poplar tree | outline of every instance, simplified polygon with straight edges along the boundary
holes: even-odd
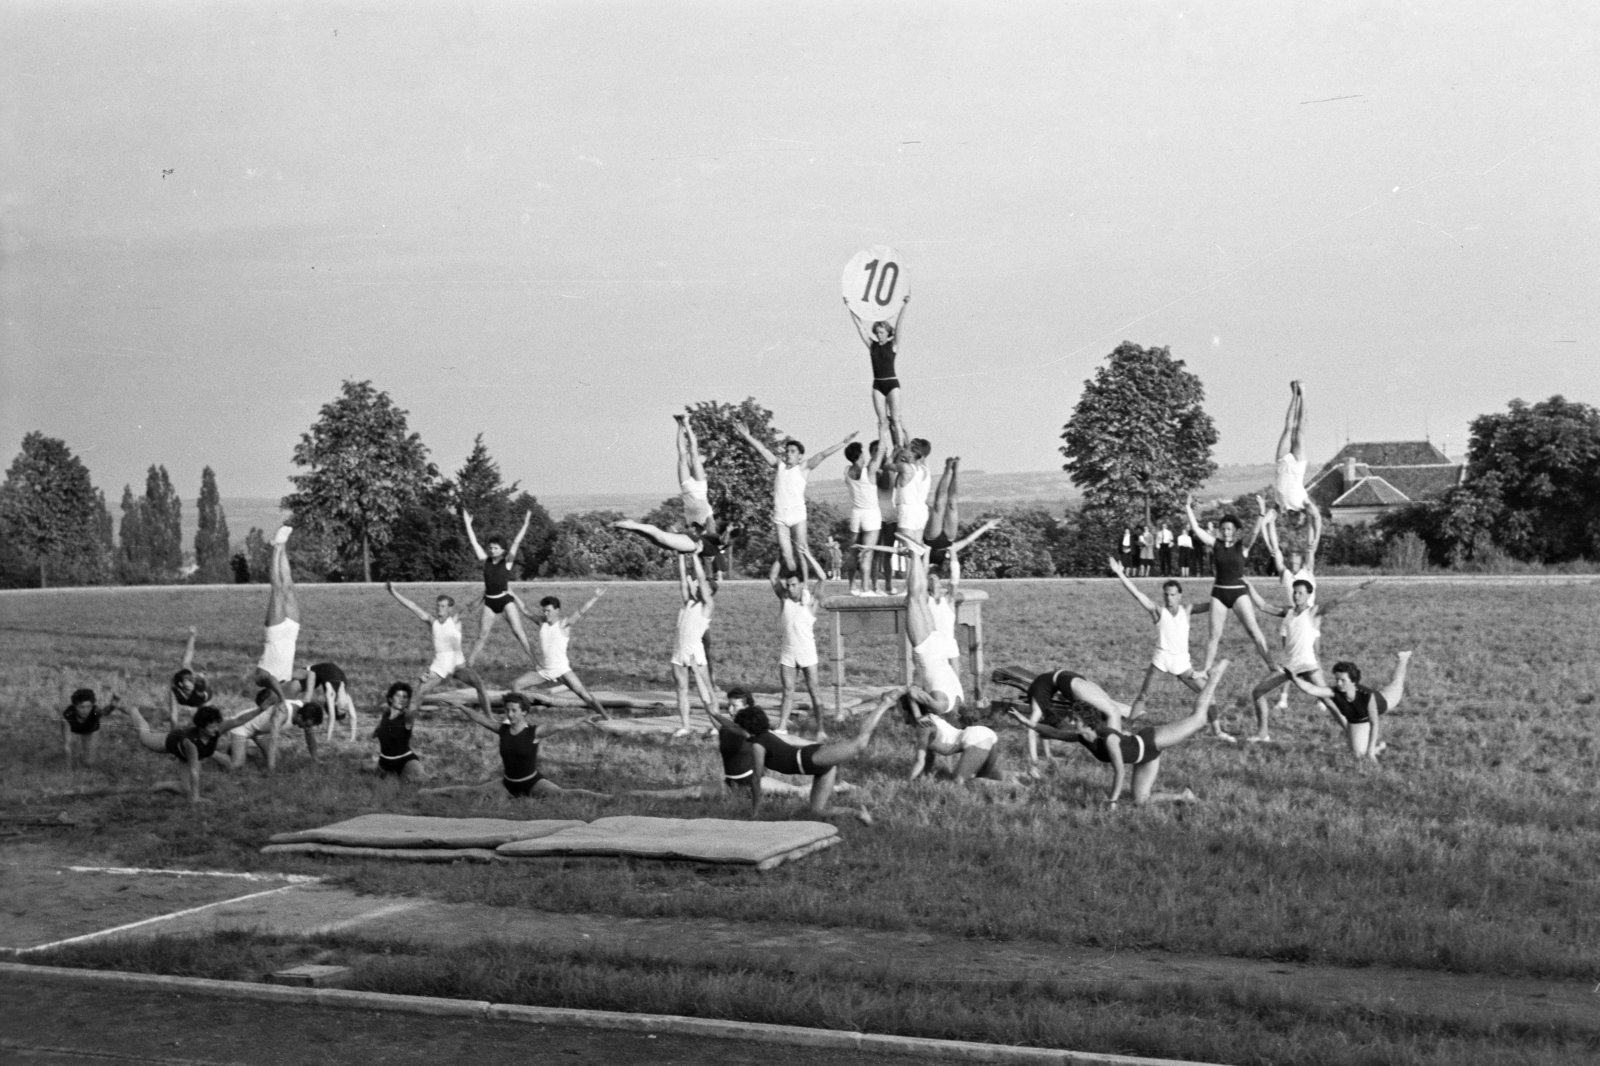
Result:
[[[232,580],[229,551],[229,532],[225,513],[220,501],[220,495],[213,470],[208,466],[203,469],[201,487],[198,502],[198,525],[194,541],[194,551],[196,567],[195,581],[201,583],[226,583]]]

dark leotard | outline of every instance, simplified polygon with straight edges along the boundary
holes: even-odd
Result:
[[[897,340],[892,340],[884,344],[875,340],[869,343],[869,350],[874,378],[873,388],[886,396],[900,385],[896,375],[895,362]]]
[[[498,727],[499,751],[503,764],[503,785],[512,796],[529,796],[543,776],[537,769],[539,744],[536,738],[536,727],[527,724],[520,732],[512,733],[510,723]]]
[[[1160,751],[1155,745],[1155,727],[1147,727],[1131,735],[1121,735],[1117,737],[1124,765],[1137,765],[1150,762],[1159,757]],[[1098,736],[1091,742],[1080,736],[1077,740],[1100,761],[1109,763],[1111,759],[1107,736]]]
[[[814,776],[826,772],[826,768],[820,769],[813,764],[813,755],[822,747],[821,743],[797,747],[769,732],[750,737],[750,742],[763,748],[766,753],[765,768],[780,773]]]
[[[1214,581],[1212,596],[1225,608],[1231,608],[1237,600],[1249,593],[1244,581],[1246,555],[1242,544],[1226,545],[1219,539],[1213,549]]]
[[[97,706],[92,708],[86,715],[81,718],[77,714],[75,706],[70,705],[62,712],[62,717],[68,724],[71,733],[79,735],[87,735],[97,732],[101,727],[102,710]]]
[[[514,562],[509,555],[502,555],[498,562],[493,559],[485,559],[483,564],[484,604],[497,614],[503,613],[507,605],[514,602],[508,590],[509,581]]]
[[[929,565],[933,567],[943,566],[948,562],[950,551],[953,541],[947,533],[942,532],[927,541],[926,546],[929,550]]]
[[[208,759],[214,754],[218,744],[219,736],[207,735],[192,727],[187,729],[169,732],[165,740],[165,750],[181,761],[188,761],[182,746],[183,741],[187,740],[193,744],[200,760]]]
[[[1079,702],[1072,693],[1071,682],[1083,677],[1069,670],[1059,670],[1038,675],[1029,687],[1028,696],[1031,702],[1038,705],[1044,712],[1044,718],[1048,724],[1055,725],[1066,718],[1079,718]]]
[[[347,684],[346,675],[338,665],[324,662],[311,665],[309,669],[311,674],[310,684],[313,691],[329,685],[336,687]]]
[[[1386,713],[1388,709],[1387,702],[1381,693],[1358,685],[1356,699],[1350,700],[1336,690],[1332,700],[1342,716],[1351,724],[1367,723],[1371,721],[1373,709],[1379,714]]]
[[[724,769],[724,776],[726,784],[747,783],[754,771],[754,757],[752,745],[743,733],[720,727],[718,735],[719,752]]]
[[[380,746],[378,765],[379,770],[386,773],[402,774],[407,763],[419,759],[411,750],[411,739],[413,728],[406,720],[406,715],[390,715],[386,709],[374,731],[374,735]]]
[[[209,702],[211,694],[204,679],[198,677],[194,678],[194,688],[186,695],[175,686],[170,687],[171,695],[179,705],[194,708],[202,706]]]

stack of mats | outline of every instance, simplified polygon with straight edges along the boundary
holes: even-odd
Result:
[[[509,858],[628,857],[752,866],[763,871],[841,842],[841,837],[831,824],[801,821],[763,822],[623,816],[603,818],[587,824],[582,821],[470,819],[378,814],[363,816],[318,829],[275,835],[263,854],[319,854],[419,861],[490,861]]]

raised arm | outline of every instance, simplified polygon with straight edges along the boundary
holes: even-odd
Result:
[[[186,648],[180,665],[181,669],[192,669],[193,660],[197,637],[197,629],[193,626],[189,626]]]
[[[904,316],[908,306],[909,300],[909,291],[902,296],[901,307],[896,317],[894,325],[894,343],[897,349],[902,337],[902,327]]]
[[[424,623],[432,623],[430,615],[415,603],[404,596],[395,589],[391,581],[385,581],[385,590],[398,602]]]
[[[870,349],[871,341],[866,334],[862,327],[862,321],[850,305],[848,297],[842,297],[843,302],[851,318],[857,333],[862,343]]]
[[[487,553],[480,545],[475,535],[472,517],[464,507],[461,511],[466,533],[472,550],[479,561],[486,561]]]
[[[1135,586],[1127,576],[1124,568],[1118,559],[1114,557],[1108,557],[1108,566],[1124,587],[1136,600],[1150,616],[1152,621],[1159,622],[1160,618],[1160,608],[1145,594]]]
[[[596,589],[591,598],[566,619],[566,623],[569,628],[574,625],[595,606],[604,593],[605,589]]]
[[[951,546],[950,551],[956,553],[964,550],[981,537],[998,527],[1001,523],[1001,519],[995,518],[986,521],[969,535],[954,542]]]
[[[859,431],[853,431],[845,438],[839,442],[822,450],[809,458],[806,465],[810,469],[814,470],[825,460],[833,454],[841,450],[859,435]]]
[[[782,559],[774,560],[769,573],[769,582],[774,593],[780,601],[785,597],[785,591],[781,576],[782,566]]]
[[[532,513],[530,509],[525,512],[524,518],[515,537],[507,552],[507,559],[514,559],[523,540],[530,527]]]
[[[1287,616],[1292,610],[1292,606],[1275,606],[1270,604],[1262,598],[1252,582],[1246,579],[1245,583],[1251,602],[1257,611],[1274,616],[1283,617]]]
[[[875,478],[888,456],[891,448],[890,425],[886,422],[879,427],[876,452],[869,449],[867,459],[863,468],[863,478]]]
[[[706,576],[699,554],[691,554],[690,563],[693,572],[694,594],[701,602],[709,606],[713,603],[714,593]]]
[[[779,460],[769,448],[751,434],[742,423],[734,422],[734,428],[737,434],[760,455],[767,464],[775,467],[779,464]]]
[[[1345,604],[1375,583],[1377,579],[1374,578],[1364,582],[1337,598],[1319,605],[1319,613],[1325,617],[1336,609]]]
[[[1035,722],[1014,707],[1007,713],[1026,728],[1047,739],[1065,741],[1075,741],[1078,733],[1052,726],[1042,721]]]
[[[1191,532],[1195,538],[1207,546],[1214,546],[1217,538],[1202,528],[1198,522],[1193,509],[1192,496],[1185,496],[1185,512]]]
[[[692,598],[688,574],[687,564],[683,553],[676,553],[676,562],[679,579],[681,601],[685,604],[691,602]]]

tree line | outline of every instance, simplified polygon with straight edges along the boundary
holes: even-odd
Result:
[[[443,475],[401,408],[369,381],[346,381],[293,449],[293,491],[281,501],[298,533],[289,548],[298,578],[308,581],[468,581],[480,574],[460,517],[470,511],[481,538],[497,533],[509,539],[527,514],[530,525],[516,555],[520,577],[660,579],[674,575],[671,558],[609,525],[623,514],[597,510],[554,519],[516,480],[508,484],[480,435],[458,469]],[[1082,505],[1059,512],[1027,507],[971,515],[962,534],[1000,513],[1006,521],[963,554],[963,573],[973,578],[1099,575],[1128,527],[1182,519],[1182,502],[1214,473],[1215,427],[1203,408],[1204,386],[1168,349],[1122,342],[1089,379],[1060,436],[1064,468],[1084,494]],[[1425,565],[1495,569],[1507,562],[1557,563],[1600,558],[1600,410],[1557,396],[1474,419],[1464,479],[1444,496],[1388,514],[1369,527],[1327,527],[1319,558],[1324,565],[1413,569]],[[64,441],[30,432],[0,486],[0,583],[8,587],[70,584],[265,581],[268,531],[252,528],[234,553],[213,470],[203,471],[192,565],[186,565],[181,537],[182,505],[164,466],[150,466],[142,495],[125,486],[117,538],[105,499]],[[750,397],[737,404],[706,400],[685,408],[700,443],[714,507],[731,538],[735,573],[763,576],[778,553],[770,519],[771,471],[733,430],[738,423],[771,448],[785,438],[771,411]],[[848,515],[829,502],[811,501],[808,531],[819,558],[831,536],[848,545]],[[683,518],[677,495],[666,498],[644,520],[667,528]],[[1255,503],[1247,496],[1210,506],[1201,520],[1231,510],[1248,518]]]

